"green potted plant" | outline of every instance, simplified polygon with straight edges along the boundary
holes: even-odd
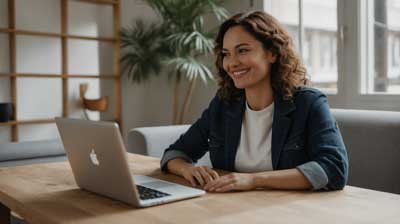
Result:
[[[173,119],[173,124],[181,124],[186,113],[189,107],[195,86],[196,80],[199,79],[206,83],[214,79],[208,65],[210,61],[206,61],[206,56],[212,53],[214,45],[213,39],[215,31],[206,31],[204,25],[204,16],[210,13],[220,21],[227,18],[227,11],[221,6],[222,0],[143,0],[162,18],[159,23],[146,23],[140,19],[136,20],[130,27],[121,28],[121,45],[122,55],[121,59],[122,71],[130,77],[132,81],[138,83],[148,80],[150,76],[156,76],[162,74],[166,74],[174,80]],[[180,86],[183,80],[189,81],[189,86],[186,92],[183,103],[179,110],[179,94]]]

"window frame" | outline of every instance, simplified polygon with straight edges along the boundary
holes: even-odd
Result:
[[[368,47],[373,45],[373,23],[374,18],[370,16],[373,12],[372,1],[358,0],[349,1],[343,0],[338,0],[338,6],[340,2],[342,12],[338,13],[338,18],[342,17],[342,21],[340,21],[339,25],[343,31],[342,46],[338,55],[339,59],[342,54],[342,66],[338,75],[341,82],[337,85],[342,87],[337,91],[339,92],[337,101],[333,106],[344,108],[382,110],[400,110],[400,99],[399,94],[387,93],[368,93],[368,88],[373,85],[373,72],[374,68],[373,47]]]

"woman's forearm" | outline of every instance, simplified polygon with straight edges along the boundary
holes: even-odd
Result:
[[[180,176],[183,176],[183,170],[188,168],[189,167],[193,165],[191,164],[185,160],[180,158],[170,160],[167,164],[167,167],[169,172]]]
[[[269,188],[273,189],[294,190],[305,190],[313,188],[310,182],[306,178],[299,170],[295,169],[288,169],[286,170],[281,170],[265,172],[256,173],[252,174],[254,178],[254,184],[256,188]]]
[[[287,170],[283,170],[253,173],[253,179],[254,187],[257,188],[283,189],[284,190],[304,190],[311,189],[312,185],[300,171],[296,169],[289,169]],[[168,170],[172,173],[180,176],[184,176],[184,171],[190,169],[193,165],[185,160],[180,158],[175,159],[171,160],[167,163]]]

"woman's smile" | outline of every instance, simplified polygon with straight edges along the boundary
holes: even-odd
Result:
[[[248,74],[251,69],[249,68],[245,68],[247,69],[243,69],[232,71],[231,73],[233,77],[234,78],[236,79],[240,79],[244,77],[244,76]]]

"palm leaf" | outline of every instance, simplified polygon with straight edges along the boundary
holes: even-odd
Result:
[[[121,42],[122,58],[121,56],[122,71],[127,72],[132,81],[137,82],[141,82],[147,80],[152,75],[156,75],[160,74],[164,63],[164,58],[174,54],[169,48],[167,44],[163,41],[165,33],[165,27],[154,24],[150,24],[146,25],[143,20],[138,20],[130,27],[128,27],[121,30]]]
[[[168,64],[174,66],[176,70],[180,70],[188,80],[191,80],[196,77],[200,77],[203,82],[206,83],[210,80],[214,80],[214,77],[213,77],[211,72],[207,66],[199,61],[198,59],[189,56],[187,57],[179,57],[168,60]]]
[[[170,43],[170,48],[173,49],[178,49],[176,50],[180,51],[183,49],[191,49],[197,51],[201,53],[206,54],[212,53],[214,45],[213,40],[213,39],[205,35],[207,35],[207,34],[199,32],[200,31],[195,31],[191,32],[187,32],[177,33],[171,35],[166,38]]]

